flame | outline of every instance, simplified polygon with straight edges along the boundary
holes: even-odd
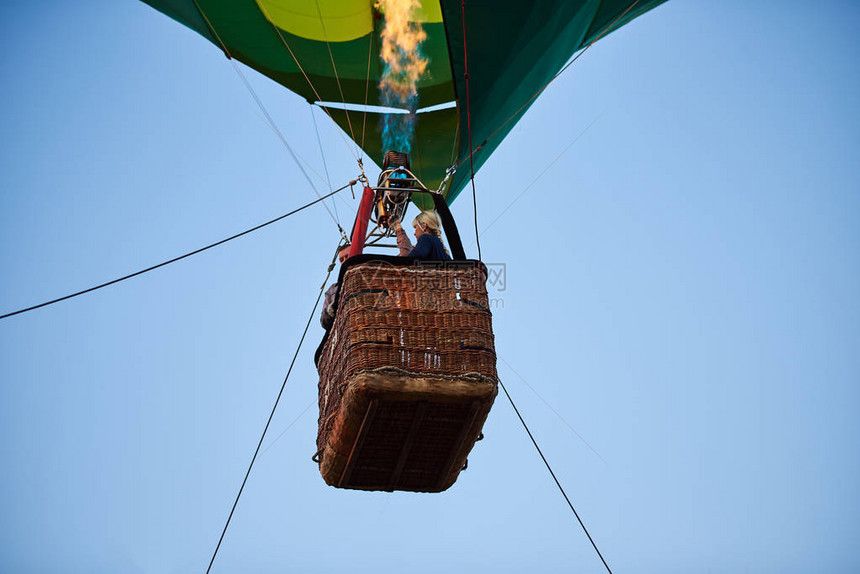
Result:
[[[383,62],[382,78],[378,86],[382,105],[392,107],[407,109],[409,114],[384,114],[383,119],[382,139],[384,151],[389,149],[409,153],[411,149],[418,101],[417,82],[427,70],[428,61],[421,52],[421,45],[426,38],[426,34],[420,22],[412,22],[412,14],[420,10],[422,0],[378,0],[376,7],[384,16],[384,25],[381,34],[382,45],[380,51],[380,57]]]

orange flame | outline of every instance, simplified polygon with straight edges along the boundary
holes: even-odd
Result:
[[[408,105],[410,99],[417,95],[417,82],[427,69],[428,61],[421,53],[420,46],[427,36],[420,22],[412,22],[411,15],[421,8],[421,0],[379,0],[376,7],[385,15],[385,24],[381,34],[382,43],[380,56],[387,66],[379,85],[380,90],[392,93],[401,104]]]
[[[384,26],[381,32],[381,42],[380,57],[385,65],[379,85],[380,99],[382,105],[406,109],[412,112],[407,115],[386,114],[383,118],[383,144],[386,149],[394,149],[408,153],[410,149],[416,117],[415,112],[418,101],[417,83],[427,69],[428,61],[421,52],[421,45],[427,36],[420,22],[413,21],[412,16],[420,10],[421,0],[378,0],[376,7],[384,16]]]

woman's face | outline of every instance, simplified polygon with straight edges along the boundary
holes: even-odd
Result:
[[[415,221],[413,224],[414,229],[414,233],[416,240],[422,236],[425,232],[419,222]]]

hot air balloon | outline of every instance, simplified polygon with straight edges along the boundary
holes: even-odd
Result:
[[[378,86],[391,71],[384,43],[387,3],[367,0],[143,0],[209,40],[226,55],[253,68],[324,110],[362,152],[384,168],[375,187],[367,181],[353,230],[350,257],[340,271],[335,321],[318,350],[320,414],[316,459],[326,483],[344,488],[438,492],[451,486],[463,468],[496,396],[497,378],[491,318],[486,288],[486,269],[479,260],[467,259],[448,208],[535,100],[575,53],[666,0],[536,0],[528,3],[499,0],[429,0],[408,2],[407,28],[420,30],[421,63],[407,100],[393,103]],[[454,261],[417,263],[409,258],[362,254],[363,246],[390,235],[389,217],[402,217],[410,200],[421,208],[435,207],[441,216]],[[410,134],[393,145],[386,138],[391,121],[407,120]]]

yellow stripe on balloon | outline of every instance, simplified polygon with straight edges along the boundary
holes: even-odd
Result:
[[[372,32],[373,28],[373,13],[372,2],[368,0],[255,0],[268,20],[283,30],[293,35],[312,40],[335,42],[346,42],[360,38]]]
[[[424,23],[441,23],[443,20],[440,2],[437,0],[428,0],[421,2],[421,7],[413,13],[413,21]]]

